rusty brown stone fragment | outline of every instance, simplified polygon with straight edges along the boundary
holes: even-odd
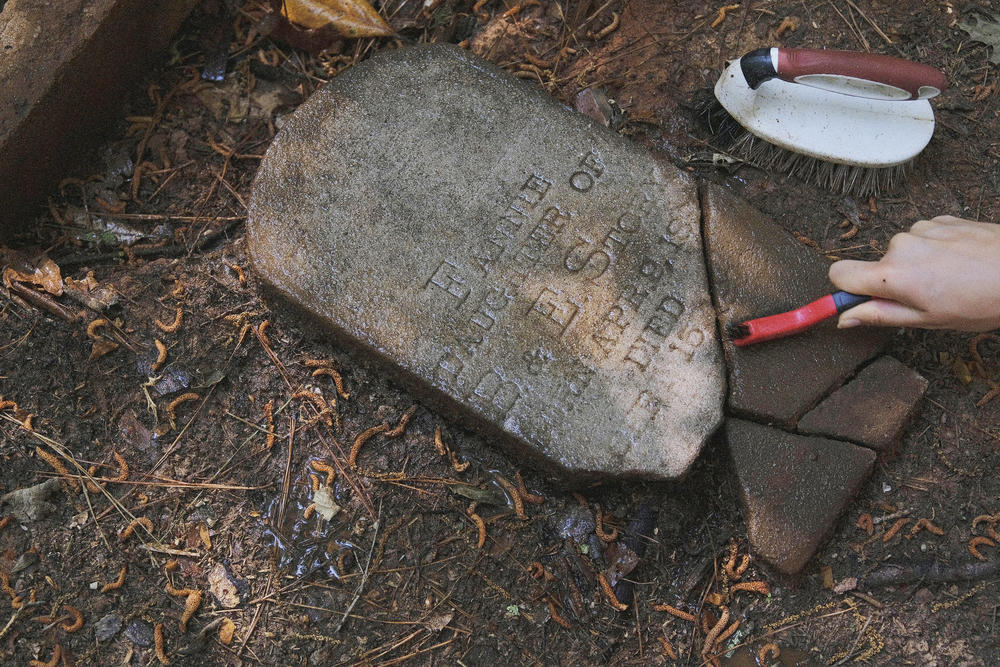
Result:
[[[727,419],[726,435],[748,523],[748,537],[755,552],[782,572],[792,574],[802,569],[831,531],[837,518],[851,502],[870,472],[875,459],[874,451],[850,443],[823,438],[798,435],[748,421]]]
[[[276,291],[329,324],[338,336],[381,358],[428,396],[481,426],[571,472],[674,478],[685,472],[720,421],[725,382],[702,252],[695,184],[674,167],[549,98],[542,90],[458,49],[436,45],[383,53],[337,77],[315,94],[290,117],[262,160],[249,205],[248,245],[255,268]]]
[[[925,378],[892,357],[883,356],[864,368],[848,383],[834,392],[799,421],[798,430],[803,433],[820,435],[853,442],[874,449],[882,460],[894,457],[905,430],[913,420],[928,384]]]

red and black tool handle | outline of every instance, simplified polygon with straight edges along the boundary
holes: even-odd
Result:
[[[742,347],[791,335],[803,331],[828,318],[843,312],[872,298],[843,291],[838,291],[791,311],[746,321],[736,326],[731,333],[734,345]]]
[[[830,50],[779,48],[760,48],[743,56],[739,62],[748,85],[755,90],[765,81],[775,78],[849,95],[889,101],[923,99],[934,97],[947,88],[947,79],[943,73],[930,66],[886,55]]]

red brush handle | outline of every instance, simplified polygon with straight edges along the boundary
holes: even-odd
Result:
[[[748,328],[750,334],[745,337],[734,339],[734,344],[741,347],[790,335],[800,332],[813,326],[823,320],[837,314],[838,310],[837,305],[831,293],[819,299],[795,310],[747,321],[743,324]]]
[[[778,48],[776,68],[778,77],[785,81],[796,82],[850,95],[890,100],[911,99],[924,99],[933,97],[947,88],[947,80],[943,73],[930,66],[885,55],[829,50]]]

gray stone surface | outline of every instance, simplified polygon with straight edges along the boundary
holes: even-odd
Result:
[[[747,203],[713,184],[707,184],[702,191],[704,230],[710,275],[721,331],[731,324],[800,307],[834,290],[827,277],[829,263],[812,249],[802,244]],[[799,417],[819,402],[832,388],[840,386],[861,365],[880,352],[890,333],[874,328],[837,330],[835,317],[807,332],[795,336],[741,348],[726,340],[724,346],[729,376],[729,410],[737,415],[792,428]]]
[[[693,183],[678,170],[590,120],[563,107],[541,91],[460,50],[441,46],[409,48],[379,55],[341,75],[317,92],[289,118],[269,149],[257,175],[249,208],[249,251],[256,270],[275,290],[331,325],[338,336],[376,354],[427,394],[510,442],[523,445],[567,471],[672,478],[684,473],[721,420],[724,376],[701,247],[698,204]]]
[[[121,109],[121,97],[146,69],[152,56],[167,43],[197,0],[61,0],[52,3],[33,0],[9,0],[0,3],[0,157],[0,233],[22,220],[53,186],[53,181],[66,175],[83,150],[93,145],[100,131]]]
[[[803,433],[821,435],[854,442],[874,449],[882,460],[895,456],[904,433],[916,414],[920,402],[928,386],[926,379],[894,358],[883,356],[864,368],[847,384],[834,392],[799,421],[798,430]]]
[[[784,573],[792,574],[802,569],[831,531],[837,518],[854,498],[873,466],[875,455],[872,450],[841,441],[793,434],[756,423],[729,418],[726,422],[726,434],[730,453],[738,480],[748,525],[748,538],[756,554]]]

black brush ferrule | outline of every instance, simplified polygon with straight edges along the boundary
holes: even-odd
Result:
[[[771,49],[766,47],[749,52],[740,59],[740,65],[745,78],[750,88],[755,90],[765,81],[777,77],[777,72],[773,64],[770,53]]]

